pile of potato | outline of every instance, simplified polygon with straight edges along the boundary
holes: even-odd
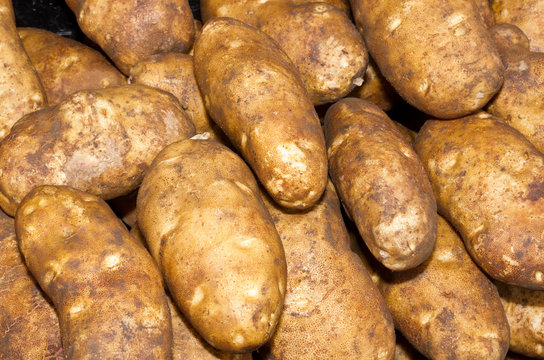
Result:
[[[544,357],[544,1],[532,0],[200,0],[203,24],[194,19],[187,0],[66,0],[92,47],[40,29],[16,28],[11,1],[0,0],[0,339],[0,359],[519,359]],[[425,124],[415,129],[407,113],[416,108]]]

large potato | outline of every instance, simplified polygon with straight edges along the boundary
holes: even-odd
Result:
[[[214,141],[190,139],[174,143],[165,148],[155,159],[140,188],[137,203],[138,225],[147,242],[151,253],[159,265],[175,303],[202,337],[219,350],[237,352],[249,352],[263,345],[272,336],[281,313],[285,294],[286,278],[285,256],[279,236],[260,196],[257,184],[250,170],[241,158],[224,146]]]
[[[410,144],[384,112],[370,102],[354,98],[346,98],[330,107],[325,116],[325,129],[328,151],[330,176],[350,217],[355,222],[362,237],[373,255],[383,264],[393,270],[405,270],[421,264],[431,254],[436,238],[436,204],[431,186],[421,162]]]
[[[0,143],[0,196],[0,206],[9,215],[13,215],[20,201],[35,186],[47,184],[66,185],[109,199],[124,195],[136,189],[156,154],[169,143],[194,135],[194,126],[184,113],[179,103],[174,96],[160,90],[138,85],[127,85],[120,87],[81,91],[70,96],[58,105],[25,116],[14,126],[9,136]]]
[[[445,216],[461,235],[470,254],[478,265],[493,278],[514,285],[536,289],[544,289],[544,212],[544,156],[516,130],[489,114],[481,113],[459,119],[445,122],[436,120],[426,122],[420,131],[415,143],[415,147],[431,180],[440,213]]]
[[[288,212],[280,208],[265,196],[265,202],[280,235],[286,252],[288,274],[287,289],[284,308],[277,330],[272,339],[259,354],[266,359],[393,359],[395,336],[393,324],[382,297],[357,255],[350,250],[350,241],[343,221],[338,198],[333,185],[329,183],[322,198],[311,210],[301,213]]]
[[[287,56],[270,37],[253,27],[231,18],[215,18],[206,23],[195,45],[195,74],[210,115],[240,151],[270,195],[282,206],[298,209],[308,208],[320,199],[327,182],[327,163],[324,138],[319,119],[294,66]]]
[[[16,232],[20,250],[28,267],[42,288],[53,302],[59,316],[60,328],[65,355],[68,359],[167,359],[171,357],[172,336],[171,319],[160,273],[146,249],[136,241],[103,200],[92,195],[64,186],[40,186],[31,191],[21,204],[16,215]]]
[[[385,77],[403,98],[415,107],[438,118],[454,118],[469,114],[483,107],[500,88],[504,69],[500,58],[472,1],[460,0],[423,0],[419,1],[403,0],[351,0],[352,8],[356,22],[362,28],[366,46]]]

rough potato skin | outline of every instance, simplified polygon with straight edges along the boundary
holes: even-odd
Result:
[[[148,244],[151,253],[159,265],[174,301],[193,326],[206,341],[219,350],[242,353],[251,351],[263,345],[272,335],[280,316],[285,295],[286,277],[285,254],[278,234],[260,196],[256,181],[247,165],[232,151],[215,141],[190,139],[177,142],[166,147],[155,159],[139,190],[137,205],[138,225]]]
[[[0,211],[0,349],[0,359],[30,359],[42,359],[59,360],[64,358],[62,350],[58,317],[53,306],[46,299],[28,270],[19,251],[15,233],[14,220]]]
[[[173,95],[141,85],[127,85],[120,87],[80,91],[70,96],[55,107],[50,107],[23,117],[13,128],[10,134],[0,144],[0,195],[0,206],[9,215],[13,215],[20,201],[33,187],[46,184],[67,185],[92,193],[105,199],[110,199],[126,194],[136,189],[156,154],[170,143],[194,135],[194,127]]]
[[[171,320],[161,276],[149,253],[132,236],[103,200],[95,196],[64,186],[40,186],[31,191],[18,208],[15,225],[19,247],[29,269],[45,292],[53,302],[59,316],[61,336],[66,358],[73,359],[170,359],[172,340]]]
[[[460,233],[472,258],[488,275],[500,281],[513,285],[544,290],[544,241],[542,237],[544,230],[544,156],[516,130],[507,125],[503,121],[485,113],[481,113],[463,118],[446,122],[435,120],[427,121],[420,131],[415,143],[415,147],[431,180],[439,211]]]
[[[270,37],[253,27],[231,18],[214,18],[204,25],[202,32],[195,44],[195,74],[209,113],[241,153],[275,201],[288,208],[301,209],[310,207],[321,197],[327,182],[327,162],[324,138],[319,119],[294,66],[286,55]]]
[[[533,358],[544,359],[544,292],[504,284],[497,281],[495,283],[498,290],[510,327],[510,350]]]
[[[126,84],[126,78],[99,52],[74,40],[60,36],[45,30],[33,28],[18,28],[18,32],[26,52],[37,72],[47,95],[49,107],[56,105],[66,96],[80,90],[118,86]]]
[[[345,207],[371,252],[383,264],[391,270],[405,270],[421,264],[431,253],[436,239],[436,204],[429,180],[417,155],[393,122],[376,105],[360,99],[346,98],[331,106],[325,116],[324,126],[328,150],[330,174]]]
[[[194,36],[193,16],[187,0],[132,0],[114,1],[92,0],[76,0],[68,2],[75,14],[81,30],[92,40],[98,44],[124,74],[128,75],[131,67],[137,62],[157,53],[172,51],[187,52],[192,44]]]
[[[472,1],[428,0],[421,1],[401,0],[351,0],[355,21],[363,30],[363,36],[368,49],[384,76],[404,99],[418,109],[438,118],[455,118],[469,114],[483,107],[500,88],[504,69],[500,58]]]
[[[24,49],[15,27],[15,19],[12,4],[10,0],[0,0],[0,45],[0,140],[4,138],[9,132],[13,124],[24,115],[30,113],[46,106],[47,102],[46,96],[35,69],[34,69],[30,60]]]

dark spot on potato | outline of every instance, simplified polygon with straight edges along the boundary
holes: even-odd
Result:
[[[529,192],[526,198],[527,199],[531,201],[536,201],[543,197],[544,197],[544,182],[540,180],[535,180],[528,185],[529,191]]]

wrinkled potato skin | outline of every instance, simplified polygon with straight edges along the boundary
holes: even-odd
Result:
[[[0,275],[0,327],[0,359],[61,359],[63,356],[58,318],[54,308],[46,299],[28,270],[19,251],[15,233],[14,220],[0,211]]]
[[[405,270],[421,264],[431,253],[436,239],[436,204],[429,180],[417,155],[393,122],[375,105],[363,100],[352,98],[346,98],[331,106],[327,112],[324,126],[328,148],[330,175],[349,214],[356,224],[363,239],[374,256],[387,267],[393,270]]]
[[[148,244],[151,253],[158,263],[175,302],[191,324],[206,341],[219,350],[235,352],[249,352],[264,344],[271,337],[281,313],[285,294],[286,278],[285,254],[278,234],[260,196],[257,184],[250,170],[241,158],[224,146],[212,140],[184,140],[167,146],[155,159],[139,190],[137,203],[138,225]]]
[[[510,340],[510,350],[533,358],[544,359],[544,292],[532,290],[514,286],[510,286],[499,282],[494,282],[497,288],[510,326],[511,339]]]
[[[144,59],[153,54],[172,51],[184,52],[188,51],[192,44],[194,36],[193,16],[187,0],[171,0],[167,1],[155,0],[137,0],[115,1],[89,0],[76,0],[68,2],[75,14],[81,29],[91,40],[98,44],[124,74],[128,75],[131,67],[139,61]]]
[[[431,180],[440,213],[453,225],[463,238],[468,251],[476,263],[490,276],[500,281],[513,285],[536,289],[544,289],[544,245],[542,237],[544,227],[544,156],[516,130],[510,127],[501,120],[485,113],[482,113],[446,122],[435,120],[426,122],[420,131],[415,143],[415,147]]]
[[[317,202],[324,190],[327,180],[327,161],[323,134],[318,117],[294,66],[286,55],[270,37],[253,27],[231,18],[215,18],[206,23],[195,45],[195,74],[209,114],[239,150],[274,200],[283,206],[296,209],[305,209]]]
[[[39,76],[46,93],[49,106],[57,105],[66,96],[80,90],[118,86],[126,84],[126,78],[99,52],[74,40],[60,36],[48,31],[34,28],[18,28],[18,32],[27,53]]]
[[[138,186],[155,155],[170,143],[194,135],[194,126],[186,116],[174,96],[157,89],[136,85],[126,85],[122,87],[80,91],[70,96],[55,107],[50,107],[26,116],[16,123],[11,132],[0,144],[0,195],[0,206],[9,215],[13,215],[21,199],[35,186],[47,184],[68,185],[109,200],[128,193]]]
[[[119,354],[128,359],[167,359],[171,358],[172,334],[170,315],[161,276],[149,253],[132,236],[103,200],[96,197],[65,186],[40,186],[31,191],[21,204],[16,215],[16,231],[19,247],[28,267],[42,288],[52,301],[59,315],[60,327],[65,356],[70,359],[119,359]]]
[[[443,218],[439,217],[438,224],[438,235],[435,249],[427,261],[418,267],[404,272],[384,273],[378,286],[383,294],[396,326],[411,343],[424,355],[430,359],[503,359],[509,347],[509,326],[497,291],[492,283],[474,263],[466,251],[462,241],[451,227]]]
[[[34,68],[24,49],[15,27],[15,19],[12,4],[10,0],[0,0],[0,44],[0,140],[4,138],[9,132],[13,124],[24,115],[33,112],[48,105],[44,89]]]
[[[350,249],[350,242],[342,217],[339,200],[332,184],[329,183],[322,198],[311,210],[301,213],[290,213],[280,208],[264,195],[263,197],[284,245],[286,254],[288,274],[287,289],[284,308],[277,330],[270,342],[259,353],[263,359],[365,359],[393,359],[395,336],[393,324],[382,297],[357,256]]]
[[[438,118],[454,118],[469,114],[483,107],[498,90],[502,83],[502,74],[504,70],[501,60],[472,1],[427,0],[423,1],[399,0],[351,0],[355,20],[362,29],[367,48],[384,76],[404,99],[418,109]]]

